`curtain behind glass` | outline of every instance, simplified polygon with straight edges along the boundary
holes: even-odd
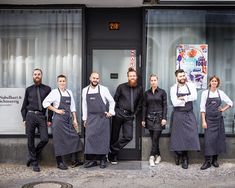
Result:
[[[159,78],[159,87],[167,91],[168,97],[168,125],[170,122],[170,118],[173,107],[170,98],[170,87],[176,83],[174,71],[175,72],[176,67],[176,49],[179,44],[201,44],[206,42],[205,31],[205,12],[196,10],[197,11],[187,10],[148,10],[147,18],[147,54],[146,71],[146,75],[153,73],[157,74]],[[196,101],[194,107],[196,112],[197,111],[196,115],[198,120],[200,119],[199,113],[199,104],[200,100]],[[149,79],[146,79],[146,85],[149,89]],[[169,132],[169,125],[165,131],[165,132]]]
[[[60,74],[65,74],[68,78],[68,88],[73,91],[77,109],[79,109],[81,86],[81,66],[82,32],[82,10],[78,9],[67,10],[52,10],[48,9],[44,10],[31,9],[20,10],[0,10],[0,88],[25,88],[32,84],[32,72],[34,68],[41,68],[43,71],[43,82],[53,88],[56,88],[56,77]]]
[[[235,12],[233,11],[214,12],[205,10],[159,10],[153,9],[147,11],[146,17],[147,41],[147,49],[146,72],[147,76],[155,72],[159,77],[159,87],[165,89],[168,94],[168,125],[170,121],[170,117],[173,107],[170,98],[170,87],[176,82],[174,72],[175,72],[176,56],[176,49],[179,44],[208,44],[209,56],[208,66],[209,76],[216,74],[221,78],[222,84],[220,88],[234,101],[235,86],[233,81],[234,77],[233,71],[235,66],[234,51],[235,43],[234,39],[235,31],[234,27],[235,19]],[[225,127],[227,133],[234,133],[234,108],[229,110],[225,114]],[[200,114],[200,99],[202,90],[198,90],[198,99],[194,104],[194,111],[198,122],[199,130],[202,133]],[[146,89],[149,88],[149,82],[146,78]],[[168,128],[165,132],[169,132]]]

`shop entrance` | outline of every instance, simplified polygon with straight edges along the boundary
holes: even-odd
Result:
[[[97,71],[100,75],[100,84],[101,84],[109,88],[111,95],[114,96],[117,86],[122,83],[127,82],[127,71],[129,67],[134,67],[137,71],[139,79],[138,80],[139,84],[142,84],[141,73],[142,75],[141,62],[141,25],[142,11],[139,9],[89,9],[87,21],[88,21],[88,40],[87,63],[87,77],[93,71]],[[140,117],[137,117],[134,121],[134,125],[133,140],[119,153],[119,159],[126,160],[141,160],[141,134]],[[109,27],[111,23],[116,24],[114,29]],[[95,30],[91,29],[95,27],[97,28]]]

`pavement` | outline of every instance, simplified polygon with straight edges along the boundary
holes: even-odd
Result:
[[[143,188],[220,188],[235,188],[235,161],[219,160],[220,166],[219,168],[212,167],[204,171],[200,170],[201,163],[196,163],[190,164],[187,170],[181,168],[181,166],[177,166],[173,163],[169,162],[162,162],[155,167],[149,167],[148,162],[146,161],[122,161],[117,165],[113,165],[109,164],[107,168],[103,169],[99,168],[99,166],[87,169],[82,166],[74,168],[70,168],[64,171],[59,169],[54,166],[50,166],[44,165],[40,166],[42,172],[33,172],[31,167],[26,167],[26,165],[2,163],[0,163],[0,188],[22,188],[25,184],[37,182],[43,182],[41,183],[30,187],[39,188],[57,188],[61,187],[65,188],[67,186],[61,186],[53,181],[64,182],[74,188]]]

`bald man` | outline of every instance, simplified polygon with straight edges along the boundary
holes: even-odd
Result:
[[[108,88],[103,86],[99,84],[99,73],[93,72],[90,76],[90,84],[82,90],[82,111],[83,113],[82,118],[84,122],[85,132],[85,149],[84,153],[87,161],[84,165],[85,168],[93,167],[98,165],[97,160],[101,161],[100,162],[100,168],[106,168],[107,162],[106,156],[109,152],[110,134],[110,119],[115,113],[114,109],[115,105],[114,100],[109,91]]]

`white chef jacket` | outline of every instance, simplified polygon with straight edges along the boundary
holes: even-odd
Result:
[[[220,96],[221,100],[227,104],[232,107],[233,105],[233,103],[229,97],[221,90],[217,90],[214,92],[210,91],[209,96],[209,98],[212,98],[219,97],[218,92],[219,91]],[[206,106],[205,108],[207,97],[208,99],[208,89],[206,90],[204,90],[201,95],[200,111],[202,112],[206,112]]]
[[[100,87],[100,94],[102,99],[105,104],[106,104],[108,100],[109,104],[109,113],[112,113],[110,114],[115,115],[114,106],[115,108],[115,102],[109,91],[107,87],[101,85],[97,85]],[[83,87],[82,94],[82,120],[85,121],[87,120],[87,105],[86,96],[88,88],[89,87],[90,87],[88,93],[89,94],[99,93],[98,92],[98,87],[92,88],[90,85],[84,88]]]
[[[59,92],[58,89],[53,89],[49,94],[44,100],[42,104],[44,108],[46,108],[52,104],[53,104],[53,107],[58,108],[60,103],[60,99],[61,97]],[[71,90],[67,89],[64,91],[60,90],[62,96],[69,96],[70,93],[71,99],[71,103],[70,108],[71,112],[76,112],[76,110],[74,98],[72,93]],[[68,91],[69,93],[69,94],[67,93]]]
[[[186,102],[191,101],[197,100],[197,91],[194,83],[188,82],[186,83],[186,84],[178,88],[178,93],[188,93],[188,89],[189,87],[189,91],[192,93],[189,95],[184,96],[184,102],[183,100],[179,100],[177,96],[177,87],[178,83],[173,85],[171,88],[170,93],[171,100],[174,107],[184,107]],[[185,85],[187,84],[187,86]],[[188,88],[187,87],[188,86]]]

